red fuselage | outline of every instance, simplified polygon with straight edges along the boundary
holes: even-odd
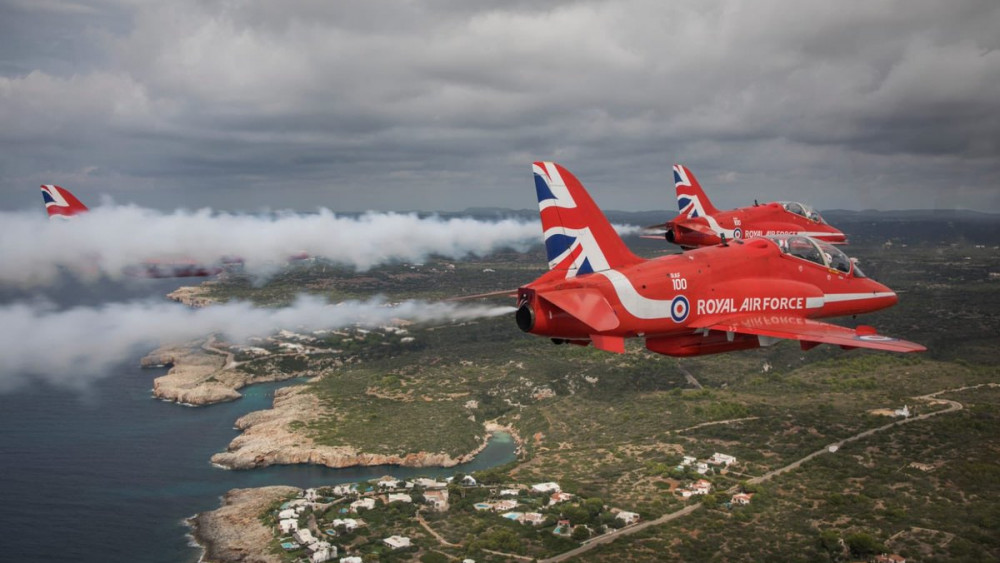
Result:
[[[784,252],[772,239],[758,238],[747,241],[734,241],[726,246],[706,247],[625,267],[563,279],[557,275],[547,275],[519,289],[518,325],[526,332],[568,342],[584,343],[596,336],[645,337],[647,349],[671,355],[694,355],[758,347],[763,344],[757,336],[714,331],[710,334],[705,328],[735,317],[752,315],[767,323],[767,318],[786,324],[807,320],[867,313],[894,305],[898,298],[889,288],[865,276],[851,263],[838,269]],[[609,318],[608,304],[618,325],[608,330],[596,331],[580,318]],[[572,310],[584,312],[573,316],[556,304],[562,295],[571,295],[575,301]]]
[[[842,232],[819,219],[815,220],[787,210],[782,203],[774,202],[765,204],[717,212],[710,216],[690,218],[684,215],[679,215],[665,225],[666,229],[665,238],[670,242],[689,248],[720,244],[724,233],[726,240],[747,239],[760,236],[798,234],[836,244],[846,243],[846,237]]]

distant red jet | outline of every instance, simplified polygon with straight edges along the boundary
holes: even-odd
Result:
[[[816,320],[871,312],[894,305],[898,299],[892,290],[865,276],[854,262],[831,244],[804,236],[785,234],[742,240],[649,260],[638,257],[629,250],[580,183],[569,171],[552,162],[535,162],[534,175],[550,272],[518,290],[517,325],[526,332],[551,338],[555,343],[592,344],[602,350],[623,353],[626,337],[644,338],[647,350],[674,356],[700,355],[769,346],[781,339],[798,340],[804,350],[825,342],[847,349],[860,347],[899,352],[923,351],[924,346],[878,334],[870,327],[846,328]]]
[[[724,211],[720,211],[713,206],[693,174],[683,165],[674,165],[673,170],[677,200],[680,214],[670,222],[649,227],[649,229],[665,229],[664,233],[653,238],[664,237],[667,241],[688,248],[719,244],[724,236],[726,240],[745,239],[760,236],[797,234],[836,244],[846,243],[846,237],[842,232],[827,224],[817,212],[808,206],[797,202],[774,202]]]
[[[221,273],[224,269],[221,265],[203,264],[186,258],[170,260],[150,259],[139,264],[126,267],[124,271],[127,275],[138,277],[159,278],[194,277],[208,277]],[[41,190],[46,210],[50,219],[69,219],[75,216],[88,212],[89,208],[85,205],[68,190],[57,185],[42,185]]]

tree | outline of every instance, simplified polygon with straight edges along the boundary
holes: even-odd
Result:
[[[585,525],[581,525],[575,526],[571,535],[572,539],[578,541],[582,541],[590,537],[590,532]]]
[[[883,547],[874,537],[867,533],[861,532],[856,532],[845,537],[845,542],[850,549],[852,555],[858,557],[863,557],[884,551]]]
[[[842,548],[840,538],[837,532],[833,530],[825,530],[820,533],[819,541],[820,547],[834,557],[842,552]]]

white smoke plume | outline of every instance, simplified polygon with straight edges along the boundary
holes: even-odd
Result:
[[[42,213],[0,212],[0,284],[28,286],[49,285],[65,270],[83,280],[101,278],[118,279],[130,268],[148,261],[217,265],[225,258],[239,257],[248,273],[264,275],[285,264],[293,257],[304,253],[364,270],[393,261],[419,262],[434,254],[457,260],[471,255],[483,256],[506,247],[522,252],[542,241],[539,222],[511,219],[490,221],[467,218],[422,217],[411,213],[369,213],[358,216],[339,216],[325,208],[312,215],[287,212],[266,216],[239,214],[215,214],[211,210],[163,212],[132,206],[101,205],[68,221],[48,220]],[[634,226],[616,226],[621,234],[632,234],[640,229]]]
[[[119,278],[127,268],[151,260],[165,262],[186,260],[208,265],[217,264],[225,257],[238,257],[250,273],[262,273],[285,263],[292,257],[303,253],[352,266],[360,270],[393,261],[420,261],[433,254],[455,259],[471,255],[482,256],[506,247],[522,251],[542,241],[539,223],[512,219],[489,221],[465,218],[420,217],[416,214],[370,213],[355,217],[339,216],[324,208],[315,214],[282,213],[271,216],[216,214],[210,210],[162,212],[131,206],[103,205],[67,221],[50,221],[40,213],[0,213],[0,284],[27,286],[52,283],[62,268],[83,279]]]
[[[217,332],[231,342],[243,342],[251,336],[268,336],[281,329],[307,332],[356,326],[373,327],[391,324],[398,319],[419,322],[459,321],[510,314],[515,308],[411,300],[392,304],[379,297],[364,301],[349,301],[332,304],[320,298],[302,295],[291,306],[280,308],[261,308],[246,302],[232,302],[194,310],[175,303],[147,301],[108,304],[100,307],[79,307],[58,311],[43,303],[17,303],[0,306],[0,392],[13,390],[33,376],[56,386],[83,387],[92,380],[107,375],[109,368],[160,345],[185,342]]]

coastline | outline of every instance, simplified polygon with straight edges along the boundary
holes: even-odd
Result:
[[[323,411],[318,397],[305,391],[305,386],[289,386],[276,391],[272,408],[250,413],[238,419],[234,424],[242,433],[231,441],[225,452],[219,452],[211,457],[211,464],[228,469],[251,469],[277,465],[312,464],[335,468],[388,465],[407,467],[451,467],[468,462],[485,449],[493,432],[489,424],[485,425],[485,433],[479,445],[471,451],[456,457],[440,452],[414,452],[403,455],[389,455],[366,453],[350,446],[332,446],[318,445],[302,431],[310,422],[320,417]],[[492,425],[496,430],[508,431],[498,425]]]
[[[151,352],[140,360],[141,367],[171,366],[167,374],[154,379],[152,393],[154,398],[189,406],[203,406],[240,399],[242,395],[238,390],[250,384],[281,381],[303,377],[302,373],[273,371],[259,376],[234,369],[237,365],[230,352],[216,348],[217,342],[214,335],[203,341],[197,340],[182,344],[165,346]]]
[[[209,286],[219,283],[215,281],[206,281],[197,286],[182,286],[171,292],[166,295],[167,298],[176,301],[193,308],[200,308],[208,306],[218,301],[214,299],[206,296],[209,292]]]
[[[263,524],[258,517],[266,508],[282,498],[300,493],[301,489],[288,486],[270,486],[257,488],[229,490],[222,498],[221,506],[214,510],[197,514],[184,521],[191,529],[190,538],[203,551],[198,561],[213,562],[234,561],[262,563],[280,563],[282,558],[269,552],[269,546],[274,537],[272,531]]]

